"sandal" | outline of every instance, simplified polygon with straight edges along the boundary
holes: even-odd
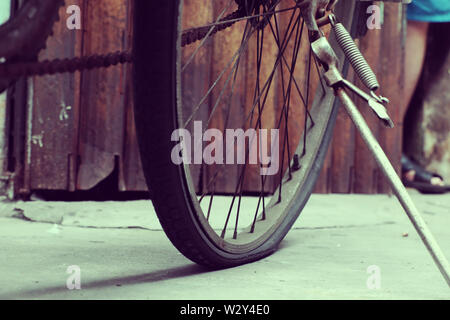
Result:
[[[444,193],[450,190],[450,186],[446,185],[435,185],[431,184],[431,179],[435,177],[440,178],[443,182],[443,178],[440,175],[426,171],[425,169],[404,155],[403,154],[401,159],[402,173],[402,181],[406,188],[407,187],[414,188],[423,193],[431,194],[435,194]],[[415,172],[413,180],[410,180],[405,177],[405,173],[411,171]]]

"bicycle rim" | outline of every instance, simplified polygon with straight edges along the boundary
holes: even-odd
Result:
[[[152,199],[163,228],[174,245],[189,259],[209,267],[226,267],[254,261],[274,252],[299,215],[314,187],[330,140],[337,110],[333,93],[316,76],[313,88],[298,83],[294,69],[299,64],[298,57],[307,63],[305,79],[310,80],[318,69],[307,43],[306,29],[294,1],[285,1],[282,5],[275,1],[266,1],[260,6],[247,8],[246,17],[254,17],[239,20],[225,31],[214,34],[212,24],[224,24],[223,19],[236,9],[234,1],[225,0],[211,3],[212,18],[204,18],[204,38],[185,46],[187,30],[199,30],[192,20],[186,21],[193,3],[152,4],[136,3],[135,38],[135,95],[136,121],[144,171],[152,193]],[[173,141],[173,130],[184,129],[192,133],[197,125],[202,125],[201,134],[213,129],[223,132],[230,128],[255,131],[258,140],[263,129],[280,131],[279,169],[274,176],[261,175],[263,163],[249,164],[251,149],[250,137],[245,150],[244,163],[206,165],[203,160],[195,164],[173,163],[173,153],[178,141]],[[141,41],[145,30],[149,31],[164,19],[167,29],[160,27],[152,38],[161,44],[159,53]],[[244,121],[231,127],[229,119],[237,119],[231,114],[240,104],[244,106]],[[209,72],[206,86],[198,86],[198,79],[205,71]],[[264,120],[264,108],[270,109],[273,120],[269,125]],[[155,12],[154,19],[140,17],[140,11]],[[294,126],[288,122],[301,114],[304,120],[297,119]],[[209,53],[212,63],[205,68],[205,58]],[[263,63],[274,66],[262,73]],[[302,108],[295,109],[294,102],[303,102]],[[224,45],[231,55],[224,58]],[[302,129],[292,133],[292,128],[300,125]],[[254,68],[243,68],[243,61]],[[232,90],[244,87],[240,94]],[[268,50],[275,54],[266,59]],[[218,51],[221,59],[213,60]],[[150,57],[159,57],[158,61],[151,61]],[[188,149],[184,149],[181,157],[186,155]],[[253,178],[258,171],[261,177]],[[270,40],[273,44],[265,46]]]

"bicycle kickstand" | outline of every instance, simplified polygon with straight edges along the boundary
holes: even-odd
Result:
[[[337,58],[334,51],[326,38],[322,36],[311,44],[313,53],[325,70],[323,76],[328,86],[333,88],[336,94],[340,99],[344,107],[376,161],[379,167],[384,174],[407,215],[421,239],[450,288],[450,266],[434,237],[422,217],[392,165],[355,104],[347,93],[346,89],[352,91],[365,100],[376,115],[387,127],[393,127],[393,123],[383,105],[389,101],[385,98],[377,95],[373,92],[378,89],[379,85],[375,75],[357,47],[350,35],[342,24],[337,22],[335,15],[331,14],[328,17],[336,36],[338,42],[358,75],[372,93],[368,94],[342,77],[337,65]]]

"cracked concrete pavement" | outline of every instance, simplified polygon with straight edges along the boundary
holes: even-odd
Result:
[[[395,197],[383,195],[313,195],[302,214],[276,253],[260,261],[232,269],[209,271],[190,262],[175,250],[162,231],[150,201],[110,202],[0,202],[0,236],[1,240],[0,299],[234,299],[450,299],[450,291]],[[450,195],[422,195],[411,190],[414,200],[446,256],[450,258]],[[66,284],[68,278],[67,267],[80,266],[81,276],[81,290],[68,290]],[[373,285],[374,269],[379,276],[379,287]]]

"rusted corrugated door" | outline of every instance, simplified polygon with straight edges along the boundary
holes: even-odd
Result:
[[[146,190],[139,159],[133,119],[133,110],[131,92],[131,69],[128,64],[104,69],[43,77],[33,79],[32,102],[30,109],[32,116],[29,122],[31,144],[29,149],[29,189],[69,190],[89,190],[108,176],[118,164],[119,168],[119,190]],[[65,8],[61,9],[60,20],[55,26],[55,34],[48,42],[47,49],[41,54],[40,59],[47,59],[106,53],[130,48],[131,38],[131,2],[120,0],[104,0],[88,1],[78,0],[71,2],[82,8],[82,30],[68,30],[65,19],[68,15]]]
[[[80,105],[80,73],[38,77],[28,82],[31,83],[28,111],[30,116],[27,124],[28,128],[27,145],[29,171],[25,173],[26,189],[75,190],[76,165],[77,159]],[[68,31],[64,20],[60,20],[54,25],[54,36],[47,41],[47,49],[42,51],[39,58],[41,59],[69,58],[81,55],[82,49],[82,31]],[[60,17],[66,17],[65,7],[60,12]],[[82,6],[82,0],[76,0],[74,4]]]
[[[146,190],[139,158],[133,120],[130,65],[124,65],[101,70],[88,71],[81,73],[48,76],[33,79],[29,108],[27,163],[25,173],[25,190],[41,189],[60,190],[85,190],[90,189],[107,177],[118,164],[119,172],[119,190]],[[129,49],[131,44],[131,31],[132,1],[116,0],[77,0],[71,2],[82,7],[82,30],[68,30],[65,21],[67,15],[64,8],[60,12],[62,19],[55,25],[55,34],[48,42],[48,47],[41,55],[41,59],[69,57]],[[388,192],[388,188],[370,155],[346,114],[341,110],[338,117],[332,145],[328,153],[323,170],[316,187],[316,192],[359,193],[369,193]],[[397,85],[403,83],[403,44],[401,40],[404,32],[401,4],[386,4],[384,23],[381,30],[370,30],[360,42],[360,46],[377,73],[382,86],[382,94],[391,98],[390,112],[397,123],[399,113],[397,108],[401,95]],[[223,62],[218,52],[226,53],[228,43],[211,41],[210,50],[193,62],[195,68],[185,73],[192,83],[192,87],[185,90],[183,98],[195,100],[202,96],[204,81],[208,82]],[[391,130],[382,128],[370,110],[358,100],[360,108],[390,157],[398,168],[401,146],[401,126]],[[185,18],[192,22],[210,21],[222,1],[218,1],[200,10],[193,2],[186,2]],[[266,127],[276,123],[281,115],[281,108],[277,106],[276,99],[282,95],[282,89],[278,82],[279,92],[268,98],[270,103],[263,120]],[[229,167],[225,173],[227,179],[218,179],[217,192],[234,192],[238,175],[238,167]],[[258,191],[261,180],[256,167],[249,169],[243,184],[245,191]],[[199,183],[203,177],[203,192],[215,171],[213,167],[197,166],[193,172]],[[296,75],[301,82],[309,57],[309,50],[304,50],[299,57]],[[245,93],[246,80],[244,76],[240,84],[241,114],[247,111],[246,101],[253,98]],[[239,113],[228,120],[227,128],[249,128],[250,124],[243,124]],[[222,128],[225,120],[224,112],[218,112],[219,116],[212,119],[209,127]],[[290,132],[296,132],[304,125],[299,121],[292,121],[289,128]],[[241,34],[234,35],[231,29],[229,42],[240,41]],[[253,66],[244,66],[247,77],[251,77]],[[293,117],[303,118],[302,110]],[[184,50],[184,55],[189,57],[189,50]],[[349,79],[355,78],[350,72]],[[296,136],[290,143],[300,138]],[[213,62],[211,52],[215,53]],[[200,114],[200,119],[206,118]]]

